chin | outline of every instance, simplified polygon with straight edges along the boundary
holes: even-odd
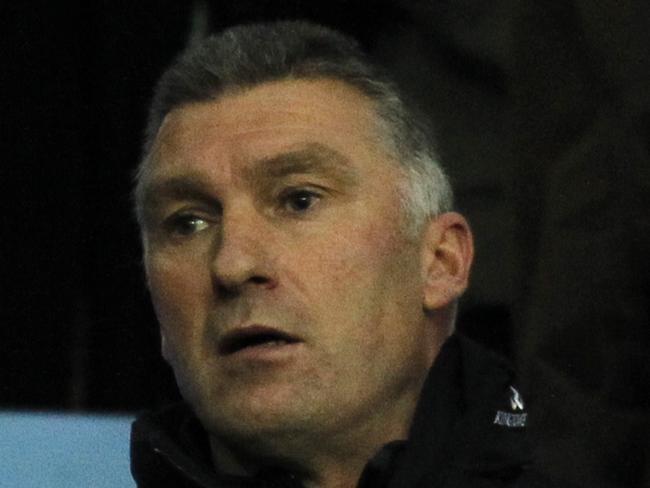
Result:
[[[295,398],[290,395],[282,396],[276,394],[271,396],[267,395],[240,395],[227,398],[222,397],[202,402],[195,409],[197,415],[208,431],[215,434],[252,440],[257,437],[267,438],[277,436],[294,435],[296,431],[305,431],[313,423],[311,415],[298,405]]]
[[[279,461],[288,457],[293,457],[304,449],[305,438],[313,439],[314,423],[307,421],[304,417],[295,415],[295,412],[274,410],[258,411],[240,411],[234,416],[216,415],[212,415],[209,420],[204,421],[204,425],[211,424],[208,430],[213,442],[217,441],[217,445],[228,446],[233,453],[238,452],[246,457]]]

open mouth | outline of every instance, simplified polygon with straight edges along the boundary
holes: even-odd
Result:
[[[297,338],[276,329],[260,326],[252,326],[232,331],[226,334],[220,342],[219,351],[222,355],[230,355],[249,348],[264,347],[279,347],[295,343],[300,342]]]

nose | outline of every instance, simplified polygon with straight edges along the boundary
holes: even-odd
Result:
[[[239,295],[245,289],[249,287],[272,287],[276,284],[273,274],[268,235],[263,217],[258,215],[253,209],[237,209],[222,215],[221,231],[214,250],[214,255],[211,261],[211,274],[215,290],[220,297],[225,298]]]

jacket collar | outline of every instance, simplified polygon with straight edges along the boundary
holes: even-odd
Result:
[[[514,375],[512,370],[504,359],[469,339],[456,334],[445,343],[424,385],[412,426],[409,441],[400,455],[400,460],[391,479],[390,488],[409,487],[417,486],[422,479],[426,479],[430,486],[442,486],[450,468],[478,475],[489,474],[496,477],[522,468],[531,462],[530,450],[525,437],[525,425],[527,418],[523,401],[514,384]]]
[[[497,475],[521,468],[530,462],[529,450],[524,437],[525,406],[513,386],[513,372],[504,360],[469,339],[455,334],[444,344],[425,382],[412,426],[408,443],[390,443],[368,464],[363,479],[377,477],[390,480],[389,488],[414,487],[424,479],[432,486],[442,484],[449,469],[458,469],[466,472]],[[140,487],[154,486],[161,488],[168,486],[193,488],[258,486],[259,480],[216,474],[211,466],[207,436],[198,421],[185,404],[178,404],[158,413],[141,416],[133,425],[131,448],[132,472]]]

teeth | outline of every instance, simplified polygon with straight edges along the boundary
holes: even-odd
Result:
[[[289,343],[285,340],[281,339],[277,340],[275,340],[264,343],[262,345],[276,346],[283,345]]]

